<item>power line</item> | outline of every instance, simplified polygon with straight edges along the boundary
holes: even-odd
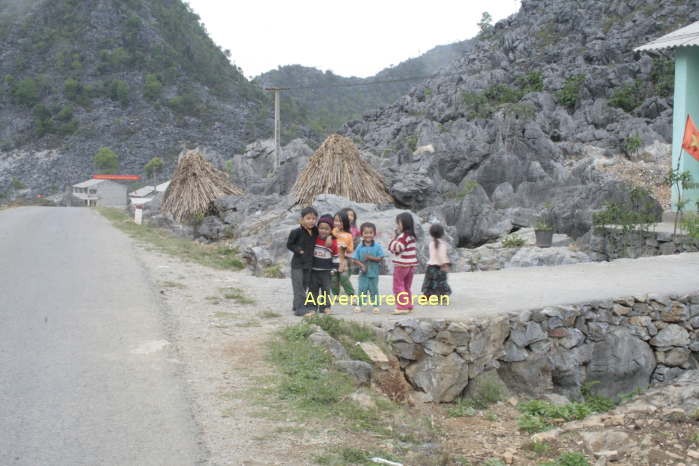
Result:
[[[402,82],[410,81],[425,80],[437,77],[462,76],[464,73],[449,73],[439,74],[407,77],[389,80],[371,81],[367,82],[346,84],[330,85],[317,86],[315,85],[308,86],[290,87],[284,88],[284,90],[311,90],[322,89],[341,88],[356,87],[377,85]]]

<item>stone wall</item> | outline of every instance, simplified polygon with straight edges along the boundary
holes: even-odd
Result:
[[[699,239],[694,239],[682,234],[673,235],[667,232],[630,232],[625,235],[619,229],[605,228],[599,228],[592,234],[589,246],[594,260],[599,261],[613,260],[620,258],[634,258],[648,256],[667,255],[685,252],[699,252]]]
[[[496,317],[456,321],[424,319],[407,319],[383,324],[382,332],[391,351],[397,356],[406,378],[414,388],[424,393],[424,401],[448,402],[459,396],[476,377],[489,370],[496,370],[503,382],[512,390],[534,396],[555,392],[573,399],[580,399],[582,386],[586,383],[594,393],[610,397],[646,388],[652,383],[671,380],[686,370],[696,368],[699,355],[699,291],[689,296],[641,296],[524,311]]]

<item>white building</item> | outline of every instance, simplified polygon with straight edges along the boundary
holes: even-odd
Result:
[[[171,181],[167,181],[156,186],[146,186],[138,189],[129,193],[129,199],[132,204],[137,205],[143,205],[153,200],[153,199],[157,194],[165,192]]]
[[[91,179],[72,186],[72,193],[74,197],[83,201],[85,206],[100,206],[125,208],[127,204],[127,186],[110,180]]]

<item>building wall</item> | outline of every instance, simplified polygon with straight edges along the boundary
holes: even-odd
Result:
[[[676,49],[674,102],[673,125],[673,138],[672,167],[676,168],[680,159],[679,166],[681,171],[687,170],[692,174],[694,182],[699,182],[699,162],[681,148],[687,115],[690,114],[695,123],[699,125],[699,47],[680,47]],[[693,189],[683,192],[683,199],[688,200],[689,204],[684,209],[694,212],[697,208],[695,202],[699,200],[699,189]],[[673,210],[676,208],[677,196],[677,190],[673,188],[672,193]]]
[[[97,192],[99,199],[97,202],[97,206],[108,207],[114,207],[125,208],[127,204],[127,186],[108,180],[106,180],[96,186]]]

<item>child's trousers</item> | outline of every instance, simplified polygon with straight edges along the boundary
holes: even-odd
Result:
[[[393,291],[396,301],[396,309],[403,310],[413,310],[411,290],[415,267],[414,266],[406,267],[397,266],[394,268],[393,279]]]
[[[310,285],[311,271],[310,269],[291,269],[291,276],[293,295],[293,311],[295,315],[303,315],[307,312],[305,302]]]
[[[342,287],[346,294],[351,296],[355,294],[354,288],[350,280],[350,274],[349,270],[342,273],[335,272],[332,277],[332,290],[334,295],[339,295]]]
[[[378,283],[379,277],[370,277],[363,273],[360,273],[358,280],[358,285],[359,303],[363,306],[378,306]]]

